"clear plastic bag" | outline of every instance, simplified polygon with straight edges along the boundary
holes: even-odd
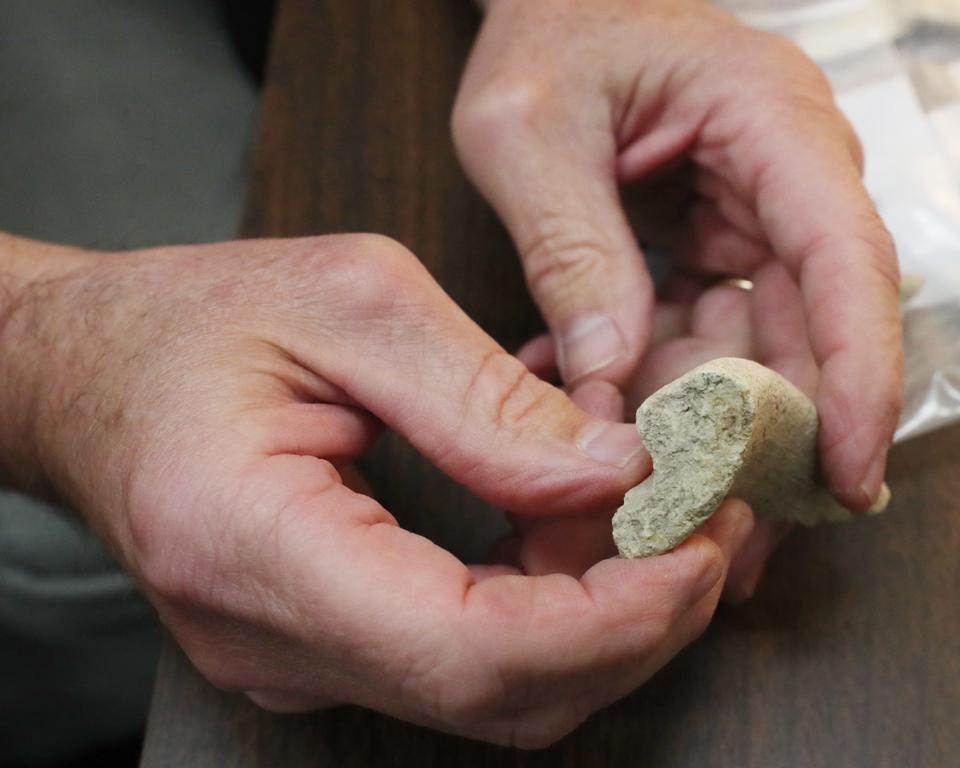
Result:
[[[720,0],[716,2],[738,14],[744,22],[789,36],[823,67],[835,90],[838,103],[858,133],[866,154],[865,183],[895,240],[903,275],[919,278],[919,290],[904,305],[905,406],[895,440],[900,441],[960,420],[960,0]]]

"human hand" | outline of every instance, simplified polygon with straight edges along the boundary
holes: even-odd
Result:
[[[821,419],[819,445],[825,478],[838,501],[864,511],[878,495],[901,400],[901,343],[897,297],[898,273],[893,245],[861,183],[861,149],[819,69],[785,39],[745,28],[729,15],[697,0],[493,0],[462,82],[453,117],[453,136],[465,168],[507,225],[521,254],[530,288],[556,341],[560,372],[570,387],[603,380],[625,389],[648,348],[654,312],[653,288],[630,225],[643,240],[668,245],[681,269],[698,279],[729,275],[753,280],[748,300],[755,358],[780,371],[814,396]],[[619,184],[636,204],[631,223],[620,201]],[[639,370],[641,379],[657,378],[659,363],[647,360]]]
[[[567,557],[549,570],[486,564],[468,567],[438,546],[400,528],[387,510],[340,480],[385,424],[401,433],[442,470],[486,499],[519,515],[574,515],[611,508],[650,467],[631,426],[593,419],[503,350],[462,313],[404,248],[381,237],[349,235],[290,241],[254,241],[114,254],[44,251],[25,243],[5,263],[0,366],[0,460],[8,477],[47,483],[81,511],[126,564],[199,670],[218,686],[242,691],[266,708],[290,712],[340,702],[365,705],[405,719],[500,743],[541,746],[566,733],[594,710],[632,690],[702,630],[715,607],[727,562],[752,528],[748,510],[732,502],[697,535],[669,554],[641,561],[601,560],[590,542],[534,542],[527,552],[533,559]]]

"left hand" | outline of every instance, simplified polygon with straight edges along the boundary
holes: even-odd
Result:
[[[552,334],[560,373],[576,399],[591,398],[608,410],[616,399],[612,388],[627,392],[649,345],[654,322],[654,291],[635,237],[669,246],[682,270],[698,279],[735,275],[755,282],[748,298],[753,357],[785,374],[815,398],[821,419],[820,462],[834,497],[852,509],[866,509],[878,494],[902,396],[897,264],[893,244],[861,182],[862,151],[818,67],[786,39],[746,28],[729,15],[699,0],[493,0],[465,73],[452,120],[455,143],[466,170],[503,219],[521,254],[530,287]],[[662,357],[680,359],[669,351],[644,361],[639,389],[669,370]],[[639,217],[628,217],[621,202],[620,185],[639,196]],[[690,327],[674,329],[680,339],[690,337]]]

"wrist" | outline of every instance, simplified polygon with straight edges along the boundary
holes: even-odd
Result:
[[[60,339],[52,327],[56,294],[69,275],[87,262],[90,255],[79,249],[62,247],[0,233],[0,383],[0,485],[13,486],[27,491],[49,493],[51,489],[39,440],[38,425],[42,393],[53,379],[60,364],[57,347]]]
[[[89,252],[78,248],[56,245],[0,232],[0,275],[5,282],[25,284],[63,276],[88,263],[90,256]],[[8,297],[0,296],[0,307],[5,306]]]

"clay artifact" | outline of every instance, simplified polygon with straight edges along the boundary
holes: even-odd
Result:
[[[718,358],[695,369],[652,394],[637,411],[637,428],[653,460],[653,472],[640,484],[629,491],[613,519],[613,536],[621,556],[629,558],[651,556],[667,551],[683,541],[712,514],[727,496],[745,499],[756,515],[791,520],[807,525],[850,520],[857,516],[834,501],[820,477],[817,460],[817,411],[812,401],[778,373],[752,361],[735,358]],[[879,498],[867,514],[877,514],[885,508],[891,495],[884,483]]]

